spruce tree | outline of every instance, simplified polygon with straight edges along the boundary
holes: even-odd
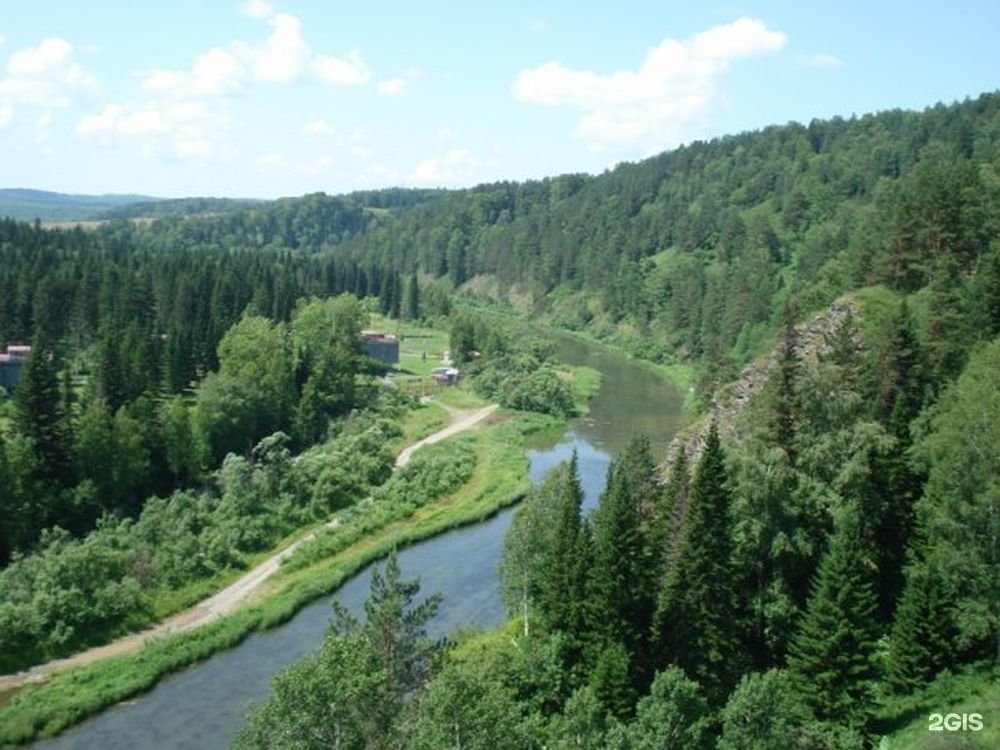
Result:
[[[62,401],[53,351],[43,339],[36,339],[29,357],[25,365],[15,394],[19,426],[22,432],[33,440],[43,474],[42,478],[68,485],[73,477],[69,429],[62,410]]]
[[[628,649],[620,641],[612,639],[605,642],[590,673],[589,686],[595,696],[607,712],[619,718],[624,718],[631,715],[638,695],[633,687],[631,661]]]
[[[547,552],[546,577],[542,580],[538,598],[538,608],[543,619],[550,628],[562,631],[571,638],[579,636],[581,603],[585,595],[582,578],[583,566],[578,556],[580,551],[580,537],[582,532],[581,511],[583,492],[579,478],[577,456],[575,450],[569,463],[558,468],[558,480],[548,501],[554,505],[551,547]]]
[[[414,269],[409,278],[405,298],[405,310],[407,319],[412,320],[417,320],[420,316],[420,292],[416,269]]]
[[[876,598],[868,573],[870,566],[861,538],[857,509],[849,504],[843,508],[829,546],[820,563],[806,611],[790,646],[789,669],[799,684],[806,701],[818,719],[857,727],[865,725],[871,707],[872,691],[877,674],[874,658],[878,632],[875,618]]]
[[[654,587],[657,592],[675,565],[680,550],[685,516],[687,512],[690,477],[685,451],[680,449],[671,466],[666,484],[663,489],[660,505],[652,520],[648,541],[651,552],[651,569],[654,575]]]
[[[939,671],[958,657],[954,652],[955,634],[949,615],[949,610],[953,603],[947,595],[944,583],[927,561],[914,561],[906,570],[906,584],[893,621],[887,664],[887,682],[891,691],[902,694],[910,693],[931,681]]]
[[[728,489],[724,455],[716,426],[713,422],[691,485],[682,546],[674,568],[659,591],[653,636],[659,647],[660,663],[675,663],[702,686],[711,702],[721,704],[741,673],[740,654],[740,628],[736,603],[738,599],[731,562],[731,537],[729,525],[730,494]]]
[[[643,547],[639,514],[627,465],[621,457],[612,461],[609,467],[607,484],[593,517],[593,561],[589,571],[588,589],[591,605],[589,630],[591,643],[595,644],[617,641],[624,645],[634,665],[634,657],[641,651],[647,631],[641,625],[647,618],[643,610]]]

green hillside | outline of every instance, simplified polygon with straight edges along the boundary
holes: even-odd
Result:
[[[613,462],[598,509],[584,518],[575,466],[560,466],[527,497],[505,545],[501,582],[511,618],[530,618],[530,632],[472,638],[391,682],[411,665],[391,661],[419,641],[420,620],[406,625],[406,643],[376,642],[370,631],[332,633],[322,655],[291,671],[239,741],[250,748],[282,745],[272,734],[330,722],[329,702],[346,694],[335,732],[357,745],[443,747],[455,736],[479,738],[481,747],[703,748],[848,748],[876,746],[887,734],[900,746],[947,746],[921,733],[929,712],[981,712],[991,724],[967,744],[996,735],[995,674],[1000,634],[1000,162],[1000,93],[950,105],[783,125],[689,145],[594,176],[578,175],[452,191],[371,191],[332,197],[321,193],[258,204],[206,201],[203,215],[163,215],[148,223],[111,222],[86,233],[0,219],[0,342],[32,342],[36,351],[15,394],[0,394],[0,562],[0,653],[11,669],[106,639],[154,616],[149,585],[176,598],[304,524],[361,499],[384,476],[404,397],[379,390],[358,341],[370,311],[451,331],[450,347],[479,392],[512,408],[571,414],[573,397],[542,346],[499,324],[498,305],[696,373],[696,424],[665,472],[641,435]],[[413,596],[388,587],[381,604]],[[354,657],[372,669],[355,681]],[[329,696],[302,707],[298,695]]]
[[[0,216],[27,221],[38,219],[46,221],[89,220],[99,218],[108,211],[129,204],[154,200],[148,196],[136,195],[75,195],[28,189],[0,189]]]

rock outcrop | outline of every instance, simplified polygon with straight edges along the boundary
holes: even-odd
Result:
[[[773,353],[747,365],[736,381],[720,389],[713,399],[711,412],[696,422],[671,442],[662,469],[665,477],[680,450],[685,452],[689,467],[693,467],[700,458],[711,422],[716,421],[720,437],[724,445],[736,442],[741,438],[738,432],[739,417],[753,399],[762,391],[778,362],[777,353]],[[859,319],[859,308],[855,302],[846,298],[841,298],[831,304],[828,308],[805,323],[796,326],[796,354],[806,364],[815,362],[818,356],[829,350],[829,341],[848,318]]]

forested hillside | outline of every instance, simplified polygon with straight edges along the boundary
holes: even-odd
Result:
[[[72,648],[142,613],[141,586],[191,583],[363,492],[386,472],[384,405],[346,429],[329,431],[329,420],[361,407],[366,367],[358,348],[366,308],[347,292],[392,317],[447,316],[462,294],[509,302],[550,322],[614,342],[654,361],[682,363],[696,371],[701,407],[761,354],[773,357],[765,381],[722,441],[713,428],[695,467],[679,458],[665,479],[641,438],[613,465],[599,509],[585,519],[573,468],[562,468],[533,493],[516,519],[502,574],[512,616],[523,620],[516,656],[495,642],[444,657],[442,671],[420,670],[402,695],[373,680],[363,689],[390,692],[381,740],[357,730],[355,746],[390,744],[412,723],[428,748],[463,721],[462,736],[497,736],[488,724],[505,716],[511,746],[660,747],[857,747],[907,716],[903,706],[945,669],[994,670],[1000,647],[998,522],[1000,321],[1000,93],[953,105],[775,127],[688,146],[596,176],[572,175],[456,191],[374,191],[338,197],[317,194],[255,206],[219,204],[220,215],[165,216],[144,224],[115,220],[89,233],[0,220],[0,342],[34,346],[17,391],[0,398],[0,589],[0,633],[13,666]],[[475,349],[493,357],[495,333],[472,313],[460,309],[450,317],[457,357]],[[290,472],[293,449],[352,463],[374,453],[358,477]],[[802,323],[837,300],[848,311],[807,354],[798,342]],[[324,721],[324,713],[284,716],[279,702],[243,741],[267,745],[267,722]],[[515,404],[534,401],[487,373],[480,387]],[[330,641],[331,663],[309,667],[320,681],[346,657],[343,639]],[[105,588],[60,583],[90,564]],[[526,377],[543,362],[512,357],[512,372]],[[538,392],[557,393],[558,376],[542,371]],[[167,527],[176,533],[158,558],[152,542]],[[72,607],[47,589],[70,592]]]
[[[598,177],[570,175],[532,183],[502,183],[449,194],[344,243],[356,256],[396,264],[416,264],[432,276],[447,276],[456,286],[483,274],[496,281],[479,287],[547,309],[558,324],[604,336],[618,333],[636,352],[655,359],[677,357],[712,363],[712,385],[731,379],[737,366],[772,346],[786,300],[798,316],[818,310],[848,290],[879,284],[908,294],[927,287],[929,294],[968,292],[963,304],[978,307],[967,330],[987,338],[995,328],[996,247],[1000,193],[1000,95],[989,94],[952,106],[939,105],[921,113],[899,111],[784,126],[689,145],[636,164],[624,164]],[[950,311],[935,300],[937,321],[925,321],[943,339]],[[957,362],[941,352],[942,374],[954,374]]]
[[[616,340],[655,358],[686,361],[699,367],[705,400],[754,356],[769,353],[750,399],[728,415],[725,445],[712,424],[692,466],[681,449],[665,478],[641,437],[612,465],[598,509],[586,517],[574,465],[554,471],[524,502],[506,539],[501,579],[515,629],[470,639],[442,655],[443,665],[403,697],[386,682],[356,680],[336,647],[352,635],[332,634],[322,655],[287,672],[239,742],[263,748],[277,739],[312,748],[311,731],[335,731],[349,746],[675,748],[856,748],[958,703],[988,716],[1000,643],[1000,556],[997,540],[1000,289],[1000,131],[996,95],[961,105],[783,127],[695,145],[594,178],[568,177],[524,185],[496,185],[444,196],[345,242],[354,257],[409,262],[470,292],[505,298],[564,325]],[[340,702],[336,722],[290,698],[311,693],[356,696]],[[796,326],[840,297],[836,314],[819,326]],[[378,728],[361,720],[362,704],[386,711]],[[987,748],[997,735],[989,726],[970,746]]]
[[[0,218],[11,218],[29,221],[37,219],[48,220],[78,220],[95,219],[105,212],[137,202],[147,202],[152,200],[149,196],[135,195],[77,195],[30,189],[0,188]]]

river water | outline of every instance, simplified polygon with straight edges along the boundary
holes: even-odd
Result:
[[[35,749],[66,750],[209,750],[227,748],[243,722],[249,708],[266,696],[273,675],[319,645],[328,624],[333,597],[357,613],[368,593],[371,571],[369,566],[342,586],[336,593],[308,605],[283,626],[251,636],[237,646],[165,679],[147,694],[103,712],[55,738],[34,744]],[[622,449],[634,433],[643,432],[650,437],[655,459],[660,460],[680,420],[682,397],[668,381],[647,365],[575,339],[560,336],[555,340],[557,357],[570,364],[586,365],[602,371],[603,380],[588,417],[572,421],[562,437],[528,450],[531,478],[537,482],[545,472],[577,451],[585,508],[596,504],[611,456]],[[502,622],[505,612],[499,597],[496,569],[504,536],[515,509],[509,509],[482,523],[446,533],[402,550],[398,557],[405,578],[420,577],[422,593],[442,592],[444,600],[428,630],[436,637],[462,626],[488,628]]]

